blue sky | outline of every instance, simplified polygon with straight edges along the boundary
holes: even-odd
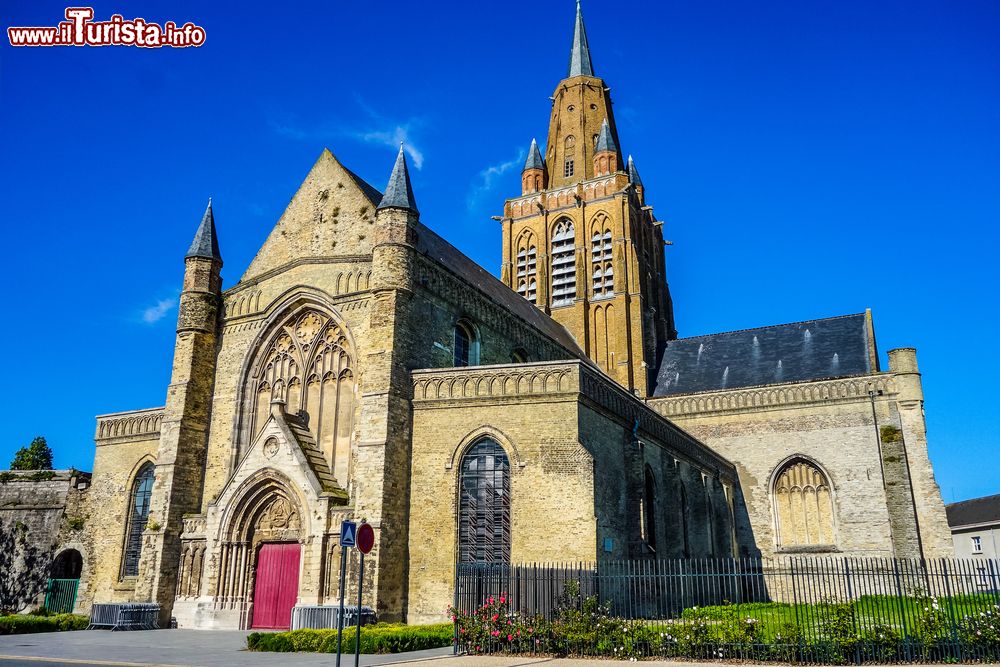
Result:
[[[6,239],[5,325],[0,330],[0,346],[8,353],[7,418],[0,423],[0,467],[37,433],[49,438],[59,466],[91,467],[95,414],[162,405],[169,378],[182,260],[208,197],[213,195],[228,287],[237,280],[324,146],[376,187],[383,188],[400,138],[411,150],[412,177],[423,220],[488,269],[497,272],[500,256],[498,215],[505,197],[518,195],[520,164],[532,136],[544,142],[551,94],[566,69],[573,17],[573,2],[433,3],[269,3],[139,2],[95,3],[98,20],[117,12],[155,22],[193,22],[206,28],[207,43],[198,49],[76,48],[22,49],[0,46],[0,214]],[[1000,205],[1000,3],[974,0],[697,2],[583,4],[596,73],[610,85],[623,151],[634,154],[656,214],[667,222],[669,278],[682,337],[873,309],[882,359],[892,347],[917,346],[924,379],[931,454],[946,502],[1000,491],[997,469],[1000,413],[991,395],[1000,371],[996,254]],[[63,17],[64,3],[4,1],[2,26],[54,25]]]

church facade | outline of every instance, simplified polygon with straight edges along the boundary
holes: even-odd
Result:
[[[633,158],[623,159],[607,85],[595,75],[581,13],[577,10],[568,76],[556,86],[544,155],[533,140],[522,175],[522,191],[503,205],[501,279],[472,262],[422,222],[401,148],[384,192],[377,191],[324,150],[238,284],[222,290],[222,255],[210,202],[185,261],[172,373],[164,407],[98,416],[92,482],[86,493],[87,536],[78,608],[94,602],[155,601],[183,628],[288,627],[291,604],[334,604],[339,596],[339,524],[346,518],[365,519],[376,529],[376,547],[366,569],[365,596],[383,620],[440,621],[452,597],[456,563],[833,554],[914,557],[950,556],[951,542],[941,497],[928,459],[920,377],[912,348],[889,351],[890,369],[881,371],[870,313],[678,340],[665,270],[663,225],[654,214]],[[267,582],[287,582],[277,593]]]

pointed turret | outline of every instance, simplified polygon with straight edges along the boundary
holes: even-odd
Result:
[[[528,155],[523,170],[536,169],[544,169],[544,162],[537,144],[537,140],[533,138],[529,150]]]
[[[401,143],[398,155],[381,201],[376,209],[396,208],[407,210],[418,213],[408,171],[406,160],[402,143]]]
[[[629,182],[632,186],[636,194],[639,199],[640,203],[644,203],[644,187],[641,179],[631,155],[629,155],[626,168],[629,178]]]
[[[629,182],[637,187],[642,187],[642,182],[631,155],[629,155],[627,163],[627,170],[629,177]]]
[[[590,53],[579,0],[577,0],[577,9],[569,67],[568,77],[583,76],[594,76]]]
[[[535,139],[533,137],[522,173],[522,195],[540,191],[546,187],[546,183],[545,164]]]
[[[618,171],[618,150],[610,129],[607,119],[605,119],[602,124],[595,148],[595,152],[593,161],[594,167],[594,176],[600,176],[607,175],[612,173]]]
[[[595,150],[598,153],[609,151],[617,152],[617,147],[611,134],[609,125],[606,119],[605,119],[602,124]]]
[[[215,225],[211,197],[201,222],[185,258],[198,257],[221,261],[221,257]]]

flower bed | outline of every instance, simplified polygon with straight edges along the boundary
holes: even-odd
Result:
[[[871,662],[923,662],[986,661],[1000,659],[1000,605],[959,599],[940,600],[920,595],[894,600],[871,598],[848,604],[824,603],[805,605],[759,603],[686,609],[681,618],[632,620],[611,616],[610,607],[602,606],[596,597],[581,598],[576,582],[569,582],[552,619],[527,615],[512,609],[507,595],[492,596],[474,611],[451,610],[461,648],[473,654],[532,653],[633,658],[655,657],[664,658],[729,659],[836,664]],[[979,607],[963,606],[975,602]]]

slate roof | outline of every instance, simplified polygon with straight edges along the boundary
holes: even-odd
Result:
[[[874,348],[874,341],[869,341],[869,330],[866,314],[857,314],[680,339],[668,342],[659,365],[654,396],[664,396],[867,374],[877,370],[877,360],[871,357],[869,350]]]
[[[617,147],[611,134],[607,118],[602,123],[602,124],[599,136],[595,150],[595,153],[605,152],[606,151],[617,152]]]
[[[417,251],[434,260],[480,291],[490,300],[523,319],[539,331],[567,349],[571,354],[589,364],[594,365],[569,331],[525,299],[422,223],[417,222]],[[378,191],[359,177],[355,176],[363,185],[362,189],[373,204],[384,198]]]
[[[379,209],[391,207],[395,208],[408,209],[414,212],[418,212],[408,172],[404,151],[402,143],[384,193],[377,207]]]
[[[579,75],[595,76],[592,65],[588,42],[585,29],[579,0],[577,0],[577,5],[575,25],[569,67],[568,77],[581,76]]]
[[[1000,523],[1000,494],[953,503],[946,505],[946,510],[949,526],[953,528],[981,524]]]
[[[592,363],[568,330],[533,305],[423,224],[418,223],[417,234],[417,251],[435,260],[481,291],[487,298],[523,319],[540,331],[560,344],[570,352],[588,363]]]
[[[536,141],[533,137],[528,154],[523,170],[534,169],[544,169],[545,167],[544,162]]]
[[[185,258],[198,257],[221,260],[221,257],[215,225],[211,199],[209,199],[207,207],[192,243]]]

